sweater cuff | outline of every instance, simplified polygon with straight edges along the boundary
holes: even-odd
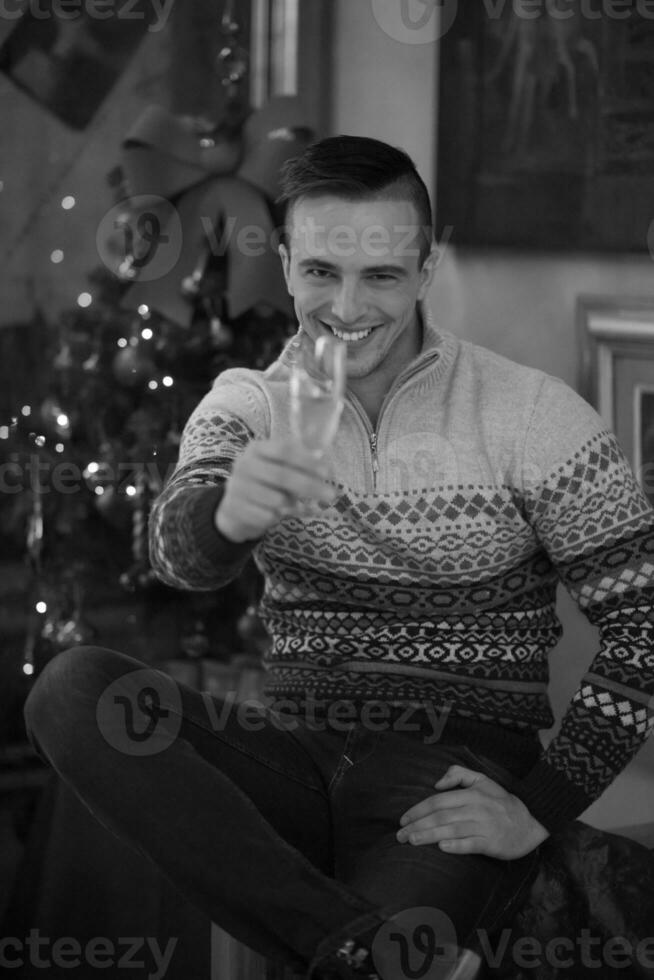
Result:
[[[525,804],[534,818],[539,822],[551,833],[555,833],[586,810],[595,801],[586,795],[579,787],[574,785],[560,770],[554,768],[542,759],[520,780],[516,781],[514,792]]]
[[[234,565],[245,559],[259,541],[235,542],[228,538],[215,525],[215,513],[224,493],[224,484],[205,488],[196,495],[190,517],[190,524],[195,548],[207,563],[225,567]]]

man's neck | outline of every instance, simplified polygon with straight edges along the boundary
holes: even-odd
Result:
[[[383,400],[398,376],[410,362],[418,356],[423,344],[423,325],[421,315],[416,311],[418,331],[411,330],[407,337],[408,342],[399,359],[394,358],[390,353],[374,372],[361,378],[348,378],[347,387],[361,403],[370,419],[371,425],[375,429]],[[398,342],[405,338],[398,338]]]

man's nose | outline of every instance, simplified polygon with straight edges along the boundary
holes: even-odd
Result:
[[[339,286],[332,299],[332,314],[339,319],[342,324],[350,324],[354,322],[359,318],[361,311],[361,302],[358,288],[356,284],[343,282]]]

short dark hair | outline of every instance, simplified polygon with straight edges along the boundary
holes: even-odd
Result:
[[[433,244],[433,220],[431,204],[427,189],[413,161],[405,151],[375,139],[364,137],[340,135],[312,142],[301,155],[286,162],[279,173],[282,192],[277,201],[283,208],[286,217],[299,199],[329,195],[337,196],[346,200],[359,201],[385,197],[392,200],[409,200],[417,211],[421,233],[419,264],[424,262]]]

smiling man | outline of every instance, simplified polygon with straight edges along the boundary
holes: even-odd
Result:
[[[427,242],[432,223],[428,213],[421,215],[409,195],[408,181],[387,189],[390,198],[367,201],[350,201],[332,196],[300,197],[287,217],[291,242],[280,249],[288,288],[294,299],[298,321],[312,341],[327,332],[347,343],[347,370],[349,390],[357,395],[374,425],[384,396],[397,376],[419,353],[423,333],[417,305],[424,298],[434,274],[435,255]]]
[[[267,370],[225,370],[186,422],[176,471],[154,506],[151,522],[151,560],[161,579],[178,588],[215,590],[233,579],[252,554],[265,582],[259,610],[272,639],[265,660],[267,705],[254,706],[255,722],[131,659],[107,650],[70,650],[48,664],[25,709],[31,738],[96,815],[154,861],[212,920],[255,949],[313,979],[403,978],[411,974],[460,980],[475,974],[474,955],[511,916],[537,871],[540,845],[594,802],[631,759],[651,729],[654,516],[611,433],[589,406],[559,380],[518,365],[436,327],[424,303],[436,268],[429,198],[412,162],[402,151],[370,139],[343,136],[317,142],[285,168],[286,236],[279,252],[299,323],[296,334]],[[332,333],[347,346],[347,390],[339,430],[319,461],[291,439],[288,379],[296,350]],[[601,644],[547,749],[538,736],[555,722],[547,694],[548,655],[561,634],[554,603],[561,580],[600,632]],[[112,746],[126,727],[120,713],[98,734],[98,703],[109,684],[122,684],[120,697],[155,741],[119,755]]]

